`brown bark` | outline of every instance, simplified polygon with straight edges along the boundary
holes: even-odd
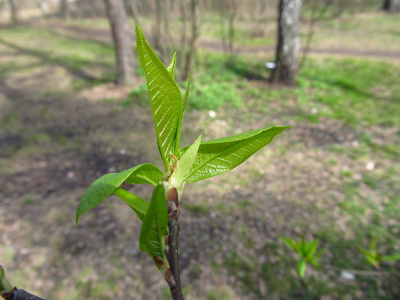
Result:
[[[189,78],[191,69],[194,64],[197,50],[198,28],[198,12],[197,14],[198,6],[198,0],[190,0],[190,9],[191,31],[191,37],[189,43],[189,47],[186,55],[186,59],[184,71],[184,79],[188,79]]]
[[[187,37],[187,27],[186,4],[186,0],[180,0],[179,4],[180,6],[181,17],[182,23],[181,34],[180,47],[179,64],[179,69],[183,70],[186,53]]]
[[[176,188],[172,188],[167,191],[166,195],[166,199],[168,210],[168,222],[169,232],[167,241],[168,243],[168,248],[167,259],[169,263],[171,272],[172,274],[168,276],[168,270],[167,270],[165,278],[170,287],[171,294],[174,300],[183,300],[184,298],[182,292],[180,276],[179,253],[179,248],[178,243],[180,227],[179,218],[179,199],[178,192]]]
[[[137,1],[133,0],[129,0],[131,1],[129,2],[131,10],[132,16],[136,25],[140,25],[139,20],[139,16],[138,5]]]
[[[169,0],[155,0],[155,7],[156,21],[154,24],[154,46],[156,50],[158,50],[160,59],[163,61],[167,61],[171,56],[169,52],[172,40],[170,32],[170,4]]]
[[[5,300],[46,300],[30,293],[22,289],[20,289],[14,288],[11,292],[3,293],[5,294],[1,295]]]
[[[68,19],[72,18],[70,13],[68,0],[61,0],[60,3],[60,12],[63,18]]]
[[[400,9],[400,0],[384,0],[384,2],[382,8],[384,10],[387,12],[394,13],[398,12]]]
[[[10,20],[12,25],[17,25],[18,23],[18,10],[16,5],[15,0],[9,0],[10,10],[10,14],[11,20]]]
[[[110,24],[113,40],[116,50],[117,74],[117,83],[121,85],[124,84],[131,84],[135,82],[134,75],[134,60],[132,46],[132,40],[123,0],[104,0],[108,18]]]
[[[276,65],[271,75],[271,82],[283,84],[289,86],[293,86],[295,83],[295,79],[298,69],[298,60],[300,48],[299,27],[301,4],[301,0],[280,0],[279,5],[278,34],[278,41],[276,51]]]

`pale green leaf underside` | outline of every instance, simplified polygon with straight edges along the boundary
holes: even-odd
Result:
[[[166,170],[168,169],[167,162],[170,161],[169,155],[175,153],[175,143],[177,136],[177,132],[178,120],[181,113],[182,101],[182,96],[179,88],[164,65],[159,59],[146,41],[140,28],[136,26],[137,49],[142,68],[146,76],[150,101],[155,127],[159,150]]]
[[[79,204],[76,214],[76,223],[77,225],[81,215],[91,209],[98,205],[109,196],[124,182],[134,183],[137,184],[146,183],[154,185],[157,185],[163,173],[156,166],[146,163],[148,164],[142,164],[127,170],[117,173],[111,173],[104,175],[93,182],[84,195]]]
[[[179,189],[186,178],[186,177],[190,170],[196,158],[197,153],[200,145],[202,136],[200,134],[200,137],[188,148],[179,161],[177,166],[171,176],[171,182],[175,187]]]
[[[168,215],[164,189],[162,185],[158,185],[153,191],[152,198],[142,225],[139,241],[140,249],[148,254],[152,259],[154,256],[158,256],[164,259],[164,236],[167,235]]]
[[[141,198],[121,188],[117,188],[114,192],[114,194],[120,198],[125,202],[126,202],[131,209],[135,212],[140,220],[143,221],[145,217],[149,204],[148,202]]]
[[[229,137],[219,139],[212,141],[201,143],[195,162],[194,162],[187,178],[187,183],[195,182],[221,174],[222,174],[234,168],[242,163],[259,150],[271,142],[276,135],[284,131],[287,127],[269,127],[271,128],[262,129]],[[183,153],[189,148],[187,147],[181,150]]]

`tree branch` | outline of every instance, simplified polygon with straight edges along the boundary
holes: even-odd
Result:
[[[168,279],[167,281],[170,286],[172,296],[174,300],[184,300],[181,287],[180,274],[178,243],[179,233],[180,228],[179,219],[179,198],[178,193],[176,188],[170,188],[167,193],[166,198],[168,209],[168,225],[169,229],[168,240],[168,253],[167,257],[170,267],[173,276],[175,280],[176,288],[170,285]]]
[[[1,296],[6,300],[46,300],[42,298],[41,298],[26,291],[22,289],[17,289],[15,286],[14,289],[12,291],[4,293]]]

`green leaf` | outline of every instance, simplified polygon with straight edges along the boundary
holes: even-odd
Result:
[[[393,261],[400,260],[400,254],[393,254],[395,255],[386,256],[382,256],[381,259],[383,261]]]
[[[156,255],[164,259],[164,236],[168,234],[168,218],[167,207],[165,197],[165,193],[164,189],[162,185],[158,185],[154,190],[152,196],[151,201],[142,225],[139,241],[140,249],[148,254],[152,259]]]
[[[157,167],[151,164],[143,164],[118,173],[111,173],[104,175],[93,182],[84,195],[79,204],[76,214],[76,224],[78,224],[79,219],[82,214],[95,207],[114,192],[125,181],[131,183],[137,183],[135,184],[146,183],[156,185],[163,174]]]
[[[184,117],[185,111],[187,107],[189,96],[191,81],[192,76],[193,68],[192,68],[188,81],[188,82],[184,96],[183,101],[181,114],[178,123],[177,137],[176,144],[176,149],[180,149],[180,143]],[[180,158],[180,156],[177,157]],[[179,153],[180,155],[180,150]]]
[[[175,74],[176,58],[176,51],[173,56],[173,58],[168,68],[167,69],[172,79],[175,80]]]
[[[302,250],[304,257],[304,258],[308,258],[313,256],[313,255],[317,249],[318,245],[318,240],[311,240],[313,241],[306,242],[303,247]]]
[[[370,258],[375,259],[375,255],[372,253],[371,253],[368,251],[359,246],[357,246],[358,250],[367,258]]]
[[[314,256],[314,259],[318,259],[321,258],[321,257],[324,252],[324,250],[323,249],[319,250]]]
[[[379,266],[379,262],[381,262],[373,257],[365,256],[366,259],[368,263],[374,266],[374,267],[378,267]]]
[[[117,188],[114,192],[114,194],[126,202],[137,215],[140,220],[143,221],[145,217],[149,204],[148,202],[141,198],[121,188]]]
[[[372,253],[376,253],[377,247],[376,243],[376,239],[375,238],[371,238],[369,246],[369,251]]]
[[[11,292],[13,288],[13,287],[6,278],[4,269],[0,264],[0,296],[4,293]]]
[[[202,137],[200,134],[200,136],[186,151],[178,162],[171,176],[171,182],[172,186],[177,188],[179,190],[183,182],[185,181],[186,177],[196,158],[197,153],[201,142]]]
[[[295,240],[283,237],[281,237],[281,240],[291,249],[300,255],[301,255],[301,251],[298,244],[297,244]]]
[[[304,260],[300,260],[297,265],[297,272],[300,278],[304,278],[306,270],[306,261]]]
[[[308,262],[314,266],[315,268],[319,269],[319,264],[316,259],[311,257],[311,258],[308,259]]]
[[[154,165],[149,163],[145,163],[145,164],[140,165],[141,167],[127,178],[126,178],[125,182],[133,184],[150,184],[154,186],[157,186],[161,177],[163,174],[161,170],[157,167]]]
[[[197,157],[189,173],[187,180],[188,183],[195,182],[224,173],[234,168],[242,163],[259,150],[271,142],[275,136],[289,127],[271,127],[237,135],[223,138],[212,141],[202,143],[199,148]],[[183,154],[189,148],[187,147],[182,150]]]
[[[168,164],[171,160],[169,156],[177,151],[175,148],[176,143],[178,122],[181,114],[182,104],[182,96],[179,88],[171,76],[167,69],[159,59],[146,41],[142,32],[139,26],[136,26],[137,49],[142,68],[146,76],[150,101],[155,127],[159,151],[163,160],[166,172],[168,169]]]

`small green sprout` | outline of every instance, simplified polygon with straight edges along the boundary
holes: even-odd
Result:
[[[383,261],[393,261],[400,260],[400,254],[396,254],[387,256],[382,256],[377,247],[376,239],[375,238],[371,238],[368,248],[369,249],[365,249],[359,246],[357,246],[358,250],[363,254],[365,259],[366,259],[367,263],[371,264],[376,269],[380,269],[380,263]]]
[[[319,265],[318,261],[323,254],[323,250],[317,251],[319,241],[316,239],[306,242],[303,236],[300,241],[296,241],[290,238],[281,237],[282,241],[291,249],[299,255],[300,259],[297,264],[297,273],[302,280],[305,275],[307,263],[312,265],[318,269]]]

